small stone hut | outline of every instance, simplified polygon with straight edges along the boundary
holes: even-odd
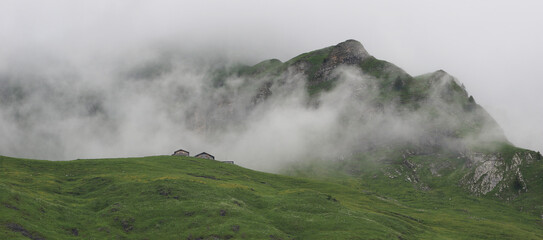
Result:
[[[215,158],[214,156],[208,153],[204,152],[200,153],[194,156],[197,158],[201,158],[214,160]]]
[[[189,156],[189,152],[185,150],[181,149],[177,150],[171,155],[174,156]]]

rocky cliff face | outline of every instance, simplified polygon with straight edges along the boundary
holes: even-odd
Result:
[[[514,153],[512,157],[508,158],[499,153],[484,154],[482,153],[470,153],[465,156],[467,160],[467,165],[471,170],[464,176],[461,182],[468,189],[473,193],[477,195],[485,195],[491,193],[498,197],[510,199],[509,193],[519,194],[528,191],[528,185],[522,172],[521,167],[532,164],[537,158],[537,153],[526,151],[520,151]]]

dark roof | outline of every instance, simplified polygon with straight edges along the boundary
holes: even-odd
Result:
[[[204,152],[200,153],[194,156],[197,157],[204,154],[208,155],[214,158],[216,158],[214,156],[208,153]]]
[[[173,152],[185,151],[183,152],[189,152],[189,151],[182,149],[180,149]]]

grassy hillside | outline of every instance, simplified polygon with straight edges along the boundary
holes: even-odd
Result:
[[[343,174],[320,180],[263,173],[220,162],[189,157],[156,156],[140,158],[81,160],[61,162],[19,159],[0,156],[0,239],[7,239],[539,239],[543,238],[543,228],[539,217],[519,211],[509,204],[490,199],[471,196],[461,191],[418,191],[411,185],[381,177],[354,178]]]

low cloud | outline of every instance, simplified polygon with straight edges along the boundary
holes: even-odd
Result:
[[[4,86],[0,95],[0,135],[0,154],[9,156],[56,160],[84,158],[126,157],[169,154],[180,147],[194,154],[203,151],[213,154],[220,160],[233,160],[240,165],[258,170],[277,171],[290,163],[314,159],[335,159],[339,157],[379,147],[408,143],[417,145],[440,144],[458,147],[459,143],[442,138],[444,126],[459,124],[452,115],[460,109],[447,109],[451,114],[428,118],[428,110],[439,108],[451,108],[436,94],[431,94],[429,99],[416,111],[399,111],[397,104],[375,105],[374,100],[378,98],[378,79],[363,74],[358,68],[340,67],[334,72],[339,84],[331,91],[322,93],[317,102],[309,100],[304,75],[291,70],[280,76],[245,77],[234,74],[219,76],[227,70],[238,66],[235,60],[222,61],[188,58],[174,49],[166,52],[148,52],[135,59],[129,54],[114,58],[73,61],[62,59],[50,61],[48,57],[28,59],[24,57],[17,58],[12,65],[5,65],[0,75],[0,84]],[[255,97],[266,83],[270,86],[271,95],[264,100],[255,101]],[[443,90],[437,83],[433,93]]]

